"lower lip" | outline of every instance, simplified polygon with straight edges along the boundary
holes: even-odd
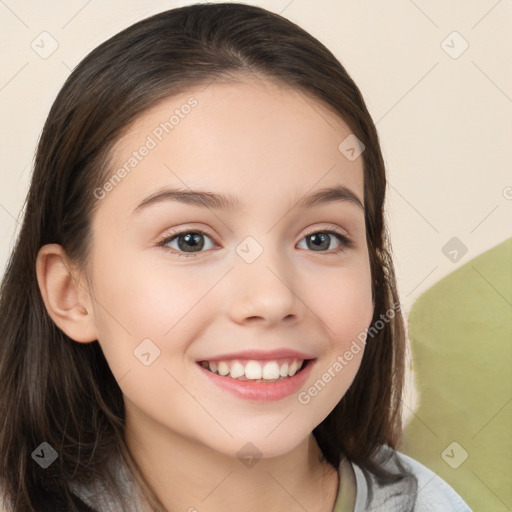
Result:
[[[302,387],[309,376],[316,360],[309,360],[304,368],[293,376],[279,381],[266,383],[260,382],[242,381],[228,377],[224,377],[205,369],[201,365],[196,363],[199,368],[206,377],[210,379],[212,383],[224,390],[228,391],[241,398],[254,401],[276,401],[287,397],[296,392]]]

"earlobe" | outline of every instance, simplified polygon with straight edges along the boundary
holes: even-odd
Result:
[[[57,326],[72,339],[78,342],[85,343],[97,340],[96,331],[88,292],[79,282],[71,269],[63,247],[57,244],[48,244],[40,248],[36,262],[36,271],[39,288],[48,313]]]

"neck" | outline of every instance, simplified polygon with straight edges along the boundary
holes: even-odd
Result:
[[[211,512],[233,510],[243,510],[247,512],[276,512],[284,509],[290,512],[332,512],[338,491],[339,476],[337,470],[325,461],[314,437],[310,435],[291,451],[278,457],[264,458],[245,464],[241,460],[219,452],[192,439],[177,435],[162,426],[135,424],[127,415],[125,436],[128,447],[148,483],[167,511]]]

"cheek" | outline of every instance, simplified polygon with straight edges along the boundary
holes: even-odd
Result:
[[[151,364],[151,369],[175,365],[186,350],[188,342],[200,326],[212,320],[216,312],[210,301],[205,299],[218,275],[201,275],[196,271],[182,269],[173,271],[163,262],[145,262],[139,257],[136,262],[130,260],[126,251],[123,255],[120,250],[116,257],[112,251],[109,259],[99,257],[94,276],[95,318],[99,342],[115,377],[122,377],[130,369],[140,370],[141,364],[135,357],[142,343],[159,356]],[[145,340],[152,340],[149,344]]]
[[[370,271],[362,265],[358,268],[353,267],[340,270],[336,275],[332,274],[328,282],[317,281],[315,292],[310,294],[311,308],[317,315],[322,324],[326,342],[315,372],[310,387],[303,389],[298,396],[298,403],[307,407],[310,414],[320,423],[342,398],[352,383],[359,369],[365,349],[366,331],[370,324],[373,316],[373,307]],[[324,284],[321,290],[317,287]]]
[[[193,306],[207,290],[207,284],[184,272],[172,272],[160,263],[146,264],[140,259],[132,262],[126,253],[117,259],[112,257],[111,264],[104,262],[98,266],[95,276],[96,301],[100,304],[99,311],[102,325],[107,328],[114,323],[132,335],[133,341],[141,337],[163,337],[180,318],[184,317]]]
[[[370,325],[373,314],[373,308],[371,284],[371,276],[369,265],[360,264],[355,266],[349,266],[342,268],[337,272],[331,272],[322,276],[318,276],[310,283],[307,303],[318,316],[322,323],[327,336],[331,341],[331,345],[341,349],[348,344]]]
[[[373,306],[371,294],[371,290],[367,290],[366,288],[354,288],[340,291],[332,300],[327,302],[328,306],[328,314],[331,321],[331,334],[335,336],[337,348],[343,349],[353,340],[357,339],[370,325],[373,314]]]

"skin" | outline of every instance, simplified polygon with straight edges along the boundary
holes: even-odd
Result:
[[[115,147],[112,172],[122,166],[159,124],[193,95],[199,103],[122,181],[101,200],[92,220],[93,238],[88,269],[74,269],[60,246],[53,244],[41,248],[37,263],[38,281],[50,316],[72,339],[83,343],[98,340],[126,401],[126,442],[154,491],[168,510],[332,511],[339,485],[337,470],[325,462],[311,432],[329,414],[354,380],[363,354],[362,349],[308,405],[299,404],[296,393],[275,402],[246,401],[210,384],[200,373],[196,360],[252,347],[267,350],[284,347],[307,352],[318,359],[303,391],[313,385],[371,322],[374,307],[363,209],[351,202],[332,202],[302,210],[291,208],[299,198],[326,186],[343,185],[351,189],[363,204],[363,158],[349,161],[337,147],[352,132],[345,122],[312,97],[266,80],[252,78],[230,83],[214,83],[165,100],[139,118]],[[168,201],[132,213],[142,200],[165,185],[235,195],[245,206],[238,212],[205,208]],[[205,231],[204,246],[195,256],[178,256],[181,247],[176,238],[164,248],[157,243],[174,229],[187,232]],[[352,240],[353,248],[344,248],[333,234],[321,249],[311,248],[307,235],[335,228]],[[249,235],[264,249],[261,255],[249,265],[234,249]],[[160,349],[160,355],[147,367],[132,352],[147,337]],[[263,454],[254,467],[245,467],[236,454],[249,441]]]

